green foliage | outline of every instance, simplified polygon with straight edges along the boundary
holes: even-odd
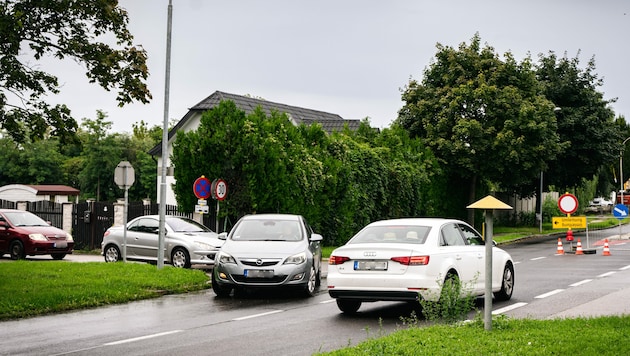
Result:
[[[564,214],[559,210],[557,199],[552,198],[551,196],[547,196],[544,202],[542,211],[543,215],[543,222],[550,223],[552,222],[552,217],[556,216],[563,216]]]
[[[469,46],[463,43],[456,49],[438,44],[436,59],[425,71],[422,82],[411,80],[405,89],[402,98],[405,103],[399,114],[397,121],[415,137],[421,137],[434,151],[450,180],[463,179],[467,181],[466,186],[468,203],[477,198],[476,187],[493,184],[506,191],[513,191],[535,178],[547,161],[558,153],[560,149],[552,103],[545,98],[529,59],[518,64],[508,51],[502,61],[491,46],[481,48],[479,35],[474,35]],[[466,204],[457,207],[462,211]]]
[[[157,297],[167,294],[188,292],[209,288],[208,277],[203,271],[174,268],[167,266],[161,270],[150,264],[118,263],[105,264],[100,262],[78,263],[70,263],[62,261],[48,261],[44,263],[36,261],[16,261],[11,263],[0,263],[0,273],[3,277],[0,286],[0,320],[28,317],[45,314],[80,309]]]
[[[77,61],[85,68],[88,81],[97,83],[106,90],[118,89],[117,101],[121,106],[134,101],[147,102],[152,98],[145,82],[148,76],[145,49],[133,45],[133,37],[127,28],[128,18],[126,11],[119,6],[116,0],[87,1],[49,0],[30,1],[24,0],[4,0],[0,6],[0,74],[0,126],[18,143],[44,138],[50,135],[59,137],[62,143],[70,142],[77,129],[77,124],[66,105],[52,106],[45,102],[46,95],[59,93],[61,87],[57,77],[42,70],[32,63],[46,57],[54,57],[60,60],[67,58]],[[115,48],[97,39],[110,38],[116,42]],[[32,59],[25,59],[25,54]]]
[[[368,222],[394,217],[425,215],[434,208],[428,193],[430,178],[440,171],[432,155],[418,139],[412,139],[401,127],[393,127],[380,133],[370,128],[365,120],[357,132],[346,130],[328,135],[317,125],[295,127],[286,115],[275,112],[267,114],[258,108],[248,115],[239,109],[230,101],[224,101],[202,115],[199,128],[195,131],[178,132],[171,158],[176,169],[174,190],[180,207],[186,211],[191,211],[197,201],[191,190],[194,180],[203,175],[211,179],[220,177],[228,183],[230,198],[222,203],[221,212],[236,218],[246,214],[272,212],[301,214],[307,218],[316,231],[323,234],[327,244],[341,245]]]
[[[444,281],[440,280],[436,281],[440,287],[441,291],[440,297],[438,301],[431,301],[424,299],[419,300],[422,308],[422,313],[427,321],[447,323],[450,324],[466,319],[469,312],[473,310],[475,298],[470,291],[473,285],[476,281],[478,277],[468,285],[464,285],[457,276],[451,276]]]

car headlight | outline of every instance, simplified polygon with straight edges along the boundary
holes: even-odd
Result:
[[[213,246],[209,244],[197,241],[194,241],[194,243],[199,249],[206,250],[214,250],[214,246]]]
[[[301,253],[296,254],[287,258],[284,263],[285,264],[301,264],[306,262],[306,254],[305,252],[301,252]]]
[[[48,241],[48,240],[43,234],[37,233],[32,233],[34,234],[29,234],[29,238],[32,240],[37,241]]]
[[[222,252],[221,251],[215,259],[218,263],[225,264],[236,264],[236,262],[234,258],[230,255],[226,253]]]

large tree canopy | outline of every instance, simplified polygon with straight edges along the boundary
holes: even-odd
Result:
[[[133,37],[127,28],[128,18],[126,11],[118,6],[118,0],[87,1],[83,0],[4,0],[0,4],[0,124],[16,141],[23,142],[26,137],[34,139],[52,135],[65,139],[76,131],[78,125],[65,105],[51,106],[43,100],[44,95],[59,93],[59,85],[57,77],[40,69],[34,62],[48,56],[60,59],[69,58],[83,64],[90,82],[96,82],[106,90],[117,90],[117,100],[120,106],[135,101],[146,103],[152,98],[145,82],[148,75],[146,63],[146,52],[141,47],[133,45]],[[103,39],[112,39],[115,45],[106,44]]]
[[[403,92],[402,98],[405,103],[399,114],[397,122],[410,131],[413,136],[423,138],[443,164],[453,181],[468,180],[468,202],[474,201],[478,181],[497,186],[504,191],[510,191],[530,182],[545,166],[545,162],[557,155],[563,147],[556,132],[557,126],[553,103],[545,98],[542,87],[537,80],[530,59],[517,63],[509,51],[502,61],[491,46],[481,47],[479,35],[474,35],[469,46],[464,43],[457,49],[437,44],[436,60],[425,70],[422,82],[411,80]]]

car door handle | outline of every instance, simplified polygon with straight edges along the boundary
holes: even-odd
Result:
[[[455,256],[456,260],[461,260],[462,259],[461,255],[457,255]]]

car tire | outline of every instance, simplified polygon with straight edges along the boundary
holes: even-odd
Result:
[[[122,260],[120,251],[117,246],[113,245],[110,244],[105,247],[103,255],[104,257],[105,262],[119,262]]]
[[[461,283],[458,275],[453,272],[449,272],[446,277],[441,288],[440,297],[439,301],[442,303],[451,303],[455,300],[458,300],[461,294]]]
[[[338,298],[336,301],[339,310],[346,314],[355,314],[358,310],[360,307],[362,303],[360,300],[348,299],[342,299]]]
[[[494,296],[497,301],[505,301],[510,300],[513,292],[514,284],[514,269],[511,263],[508,262],[505,266],[502,277],[502,283],[501,288],[498,292],[494,293]]]
[[[26,257],[24,247],[21,241],[16,240],[11,243],[9,251],[10,251],[10,257],[12,260],[16,260],[23,259]]]
[[[64,253],[57,253],[55,254],[51,254],[52,258],[55,260],[61,260],[67,255]]]
[[[317,278],[318,274],[315,271],[314,265],[313,267],[312,265],[309,271],[308,278],[307,282],[304,287],[304,292],[305,296],[309,297],[313,297],[314,296],[317,289]]]
[[[230,296],[231,290],[233,288],[227,287],[222,287],[216,280],[215,273],[213,270],[211,277],[211,285],[213,290],[217,297],[221,298],[225,298]]]
[[[190,268],[191,266],[190,256],[188,252],[183,248],[181,247],[177,247],[172,251],[171,258],[171,262],[174,267],[181,268]]]

